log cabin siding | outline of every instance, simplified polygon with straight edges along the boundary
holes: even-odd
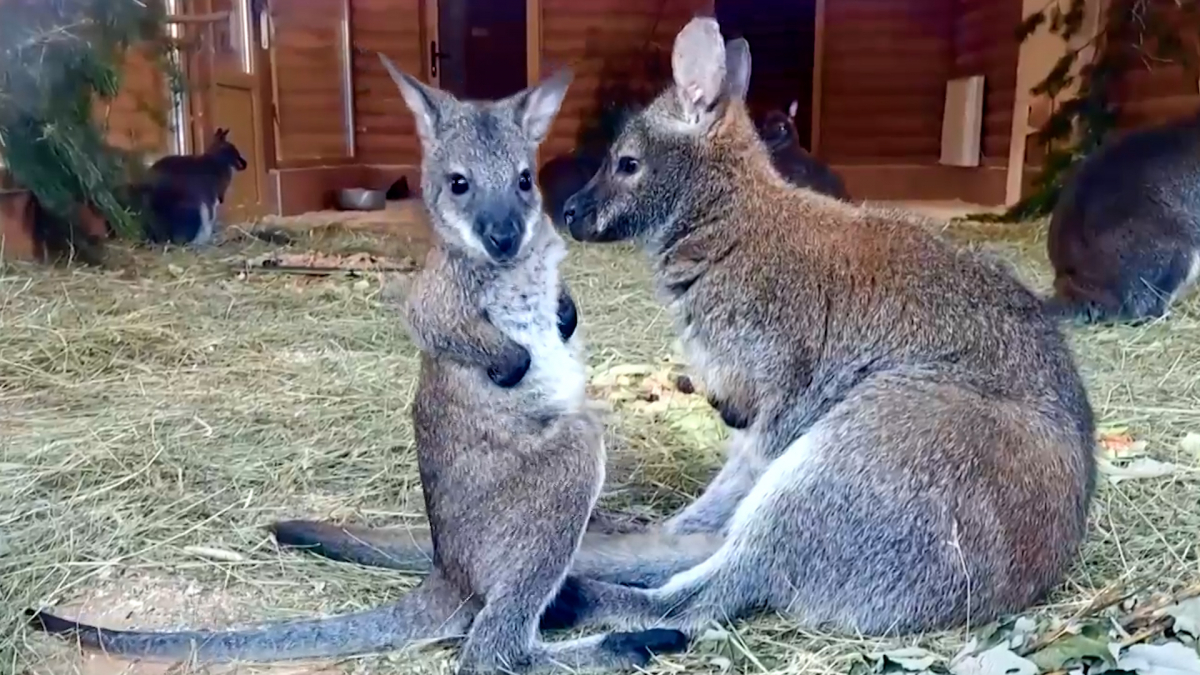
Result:
[[[1158,60],[1158,46],[1150,43],[1143,52],[1132,48],[1130,54],[1135,65],[1124,73],[1116,88],[1115,98],[1120,107],[1119,128],[1125,130],[1160,124],[1196,113],[1200,105],[1200,75],[1178,63]],[[1178,11],[1175,0],[1150,0],[1174,27],[1184,48],[1195,54],[1200,50],[1200,27],[1186,14]],[[1170,19],[1172,12],[1177,16],[1175,20]]]
[[[351,0],[351,28],[354,46],[353,62],[356,141],[356,159],[362,163],[389,164],[419,164],[420,154],[414,119],[376,53],[383,52],[401,69],[410,74],[425,78],[428,47],[424,29],[425,19],[421,0]]]
[[[940,152],[941,125],[946,83],[952,75],[954,0],[826,0],[823,30],[824,53],[817,61],[822,70],[822,90],[819,103],[820,127],[819,156],[835,164],[935,164]]]
[[[271,74],[274,86],[275,145],[278,164],[285,167],[290,162],[321,160],[340,160],[349,157],[352,151],[347,145],[347,131],[341,15],[343,8],[342,0],[324,0],[319,6],[308,0],[272,0],[273,41],[271,47]]]
[[[120,93],[109,103],[96,104],[96,114],[107,128],[107,137],[110,143],[122,148],[146,152],[155,158],[171,151],[171,132],[169,116],[170,99],[165,76],[152,60],[134,48],[126,58]]]
[[[1021,0],[955,0],[954,39],[954,61],[951,76],[956,78],[982,74],[985,79],[984,119],[982,133],[982,160],[984,165],[999,166],[1007,164],[1015,95],[1017,63],[1020,44],[1016,36],[1016,30],[1021,20]]]
[[[647,45],[656,45],[668,59],[675,35],[696,13],[712,13],[712,0],[542,0],[541,34],[541,58],[543,75],[557,67],[568,65],[574,69],[575,78],[548,138],[544,144],[541,158],[544,162],[557,154],[571,151],[576,146],[576,138],[586,121],[599,110],[597,91],[605,73],[638,56]]]

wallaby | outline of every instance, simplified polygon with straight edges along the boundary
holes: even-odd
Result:
[[[564,219],[573,238],[587,242],[638,241],[650,257],[657,291],[667,304],[690,362],[730,430],[727,462],[697,500],[648,534],[585,538],[564,588],[543,619],[542,628],[592,622],[635,628],[662,626],[692,632],[712,621],[732,620],[762,611],[780,611],[808,629],[874,635],[929,631],[982,622],[1034,603],[1065,576],[1082,540],[1095,481],[1093,413],[1071,353],[1039,299],[997,262],[961,250],[934,234],[932,223],[907,212],[848,204],[792,187],[775,171],[744,105],[750,73],[749,47],[743,38],[724,43],[716,20],[697,17],[676,36],[672,65],[674,84],[624,127],[599,173],[565,205]],[[349,530],[328,523],[293,521],[275,524],[284,539],[345,559],[377,565],[389,557],[415,560],[426,545],[421,535],[406,543],[396,531]]]
[[[332,618],[276,624],[246,631],[157,633],[101,630],[40,613],[34,624],[53,632],[76,632],[84,643],[123,655],[189,657],[202,661],[273,660],[348,655],[399,647],[414,641],[465,637],[458,672],[531,672],[550,668],[609,669],[646,665],[652,653],[685,649],[687,638],[674,629],[606,634],[550,644],[537,639],[539,618],[564,581],[602,485],[605,465],[602,423],[585,398],[586,374],[575,335],[576,312],[557,271],[567,248],[544,214],[530,168],[566,93],[572,75],[565,69],[537,86],[496,102],[460,101],[401,72],[380,55],[415,118],[422,147],[422,193],[438,242],[410,292],[407,322],[421,353],[420,377],[412,411],[419,470],[433,538],[433,573],[403,599],[383,608]]]
[[[1157,127],[1131,132],[1104,144],[1081,162],[1068,176],[1051,218],[1047,241],[1049,258],[1055,272],[1054,295],[1046,303],[1055,315],[1090,322],[1138,322],[1164,316],[1173,302],[1188,290],[1200,273],[1200,113]]]
[[[538,182],[545,196],[545,210],[556,226],[562,227],[562,209],[567,199],[584,186],[599,167],[600,160],[583,151],[555,156],[547,161],[538,172]]]
[[[799,102],[793,101],[786,112],[779,110],[771,110],[764,115],[758,127],[758,133],[768,147],[775,167],[790,183],[799,187],[805,187],[841,200],[849,202],[851,198],[840,175],[827,165],[810,154],[800,145],[799,138],[794,122]]]
[[[234,173],[245,170],[249,165],[236,146],[228,139],[229,129],[218,128],[209,146],[204,153],[197,155],[167,155],[150,166],[148,180],[131,186],[133,204],[141,211],[146,222],[146,238],[153,243],[172,243],[198,246],[211,243],[217,231],[217,208],[223,202]]]

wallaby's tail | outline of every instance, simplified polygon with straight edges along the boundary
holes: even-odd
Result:
[[[571,574],[623,585],[657,587],[675,574],[690,568],[710,557],[724,542],[719,535],[695,534],[676,536],[652,532],[610,535],[587,533],[573,563]],[[432,544],[427,530],[420,528],[366,528],[336,525],[320,521],[294,520],[274,523],[270,527],[279,545],[304,549],[333,560],[414,573],[425,573],[432,569]]]
[[[118,655],[178,660],[194,659],[198,662],[263,662],[328,657],[344,657],[398,649],[414,641],[445,639],[464,635],[472,617],[457,595],[431,577],[395,604],[367,611],[319,619],[284,622],[238,631],[201,631],[157,632],[102,629],[40,612],[28,611],[32,627],[49,633],[70,635],[85,646]]]

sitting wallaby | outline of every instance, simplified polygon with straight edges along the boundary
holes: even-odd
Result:
[[[413,641],[465,637],[458,672],[528,672],[551,668],[608,669],[644,666],[652,653],[685,649],[686,636],[674,630],[606,634],[550,644],[537,639],[539,619],[562,585],[602,485],[604,473],[603,427],[585,399],[586,375],[575,334],[575,309],[557,270],[566,253],[565,243],[544,215],[530,167],[567,91],[571,73],[564,70],[537,86],[497,102],[461,101],[402,73],[380,55],[415,117],[423,150],[422,195],[439,241],[410,292],[407,321],[422,354],[420,376],[412,411],[419,470],[433,538],[433,573],[404,598],[387,607],[333,618],[276,624],[246,631],[157,633],[103,630],[40,614],[34,623],[51,632],[77,632],[82,642],[120,655],[194,657],[200,661],[271,660],[348,655],[400,647]]]
[[[146,237],[150,242],[198,245],[210,244],[217,232],[217,206],[223,202],[234,172],[246,170],[248,164],[238,149],[228,138],[229,130],[219,127],[205,153],[197,155],[169,155],[160,159],[150,166],[148,180],[131,187],[134,205],[142,211],[146,224]]]
[[[672,314],[686,353],[730,430],[729,459],[700,497],[654,532],[585,538],[563,590],[543,619],[543,628],[591,621],[636,628],[658,626],[690,630],[766,610],[788,614],[806,628],[875,635],[927,631],[983,622],[1034,603],[1063,578],[1082,541],[1095,480],[1093,414],[1070,350],[1038,298],[997,263],[958,249],[932,233],[932,225],[910,213],[847,204],[792,187],[775,171],[744,105],[750,70],[749,46],[742,38],[724,43],[716,20],[698,17],[681,30],[674,45],[672,86],[624,127],[599,173],[565,205],[564,219],[574,239],[594,242],[639,241],[652,261],[656,287]],[[423,536],[406,543],[397,533],[302,521],[275,524],[278,537],[339,558],[378,565],[387,556],[415,560],[427,545]]]
[[[1046,303],[1055,314],[1088,322],[1139,321],[1161,317],[1200,275],[1200,148],[1200,113],[1185,119],[1153,128],[1134,131],[1107,143],[1085,158],[1068,176],[1050,222],[1047,241],[1049,258],[1055,272],[1055,295]]]
[[[758,127],[758,132],[770,152],[775,168],[791,183],[799,187],[805,187],[847,202],[852,201],[843,180],[833,169],[810,154],[801,146],[794,122],[799,102],[793,100],[787,112],[772,110],[764,115]]]

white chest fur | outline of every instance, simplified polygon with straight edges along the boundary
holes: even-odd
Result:
[[[522,262],[520,268],[498,279],[488,291],[487,304],[493,324],[509,337],[529,350],[531,358],[530,369],[517,389],[531,394],[550,406],[565,411],[576,411],[582,406],[585,398],[586,374],[577,339],[565,344],[560,336],[557,318],[559,287],[559,266],[566,256],[565,246],[558,234],[551,231],[548,238]]]

